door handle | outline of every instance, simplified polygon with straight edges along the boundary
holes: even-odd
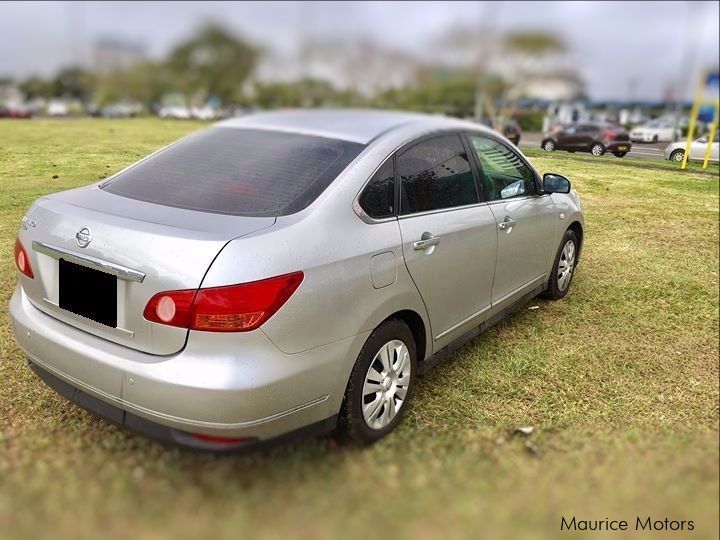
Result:
[[[431,247],[439,244],[440,238],[431,234],[432,233],[424,232],[420,240],[413,243],[413,249],[418,251],[427,249]]]
[[[506,216],[504,221],[498,224],[498,228],[501,230],[504,230],[512,228],[516,223],[516,221]]]

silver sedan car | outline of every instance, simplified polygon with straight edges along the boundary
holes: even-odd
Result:
[[[691,141],[689,161],[703,161],[707,150],[708,142],[708,137],[707,135]],[[667,146],[664,152],[664,156],[666,160],[678,162],[682,162],[684,157],[686,146],[686,141],[677,141]],[[712,141],[710,150],[708,162],[718,162],[720,159],[720,132],[716,132]]]
[[[378,111],[286,111],[228,120],[170,145],[98,184],[38,198],[23,218],[14,252],[20,279],[9,306],[15,335],[35,373],[60,394],[112,422],[165,441],[204,450],[236,449],[301,434],[341,429],[351,440],[369,444],[392,431],[408,408],[416,378],[458,347],[538,294],[557,300],[567,295],[581,252],[585,227],[579,198],[565,177],[548,173],[542,179],[514,145],[498,134],[475,124],[441,117]]]

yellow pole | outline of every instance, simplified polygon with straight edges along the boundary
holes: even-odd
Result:
[[[688,128],[688,132],[685,149],[681,166],[681,169],[686,169],[689,156],[691,148],[691,144],[694,133],[696,126],[696,120],[698,112],[699,106],[699,100],[696,99],[692,107],[690,115]]]
[[[708,141],[706,147],[702,168],[706,170],[708,163],[712,147],[713,141],[718,124],[717,111],[716,112],[716,120],[712,123],[708,137]]]
[[[699,109],[702,96],[702,92],[703,84],[706,78],[704,74],[696,88],[695,96],[689,119],[688,132],[685,149],[681,166],[681,169],[686,169],[691,147],[692,140],[696,126]]]

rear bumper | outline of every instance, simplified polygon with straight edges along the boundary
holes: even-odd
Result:
[[[256,438],[228,439],[224,441],[197,437],[193,434],[166,426],[136,415],[98,399],[89,394],[78,389],[42,368],[37,364],[28,359],[29,366],[42,381],[63,397],[96,415],[113,423],[163,443],[173,444],[194,450],[213,452],[236,452],[244,450],[257,449],[288,441],[295,438],[322,434],[333,430],[336,425],[337,415],[276,437],[262,441]]]
[[[191,331],[186,347],[176,355],[164,356],[151,355],[110,342],[65,324],[35,308],[18,285],[10,303],[10,312],[16,339],[36,371],[41,370],[52,378],[40,376],[54,388],[56,379],[61,381],[67,398],[67,385],[73,389],[71,396],[89,396],[94,404],[87,408],[115,422],[160,439],[187,445],[183,435],[188,433],[227,438],[245,438],[260,442],[328,421],[338,413],[352,365],[367,336],[363,334],[297,354],[284,354],[260,331],[238,334],[214,334]],[[145,430],[138,418],[161,427]]]
[[[629,152],[632,147],[632,143],[629,141],[608,141],[605,145],[607,152]]]

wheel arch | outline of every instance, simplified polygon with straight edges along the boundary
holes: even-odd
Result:
[[[576,259],[576,266],[579,262],[583,247],[584,236],[584,232],[582,224],[576,220],[569,225],[567,230],[572,230],[575,234],[578,240],[578,251]]]
[[[397,319],[403,321],[409,328],[414,338],[417,354],[417,361],[421,362],[425,359],[427,351],[427,331],[422,317],[416,311],[409,309],[405,309],[396,312],[386,318],[383,322],[392,319]]]

